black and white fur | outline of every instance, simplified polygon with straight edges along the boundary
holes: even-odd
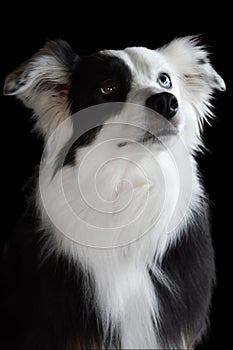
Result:
[[[15,95],[34,111],[35,127],[48,145],[45,156],[40,168],[40,181],[36,180],[36,184],[27,210],[5,250],[1,273],[2,285],[1,315],[2,333],[0,343],[4,349],[88,349],[92,348],[153,349],[193,349],[201,340],[207,328],[212,289],[215,277],[214,256],[209,230],[208,213],[208,204],[194,157],[202,145],[201,135],[203,124],[211,115],[211,97],[214,90],[225,90],[224,82],[211,66],[206,49],[198,44],[197,38],[188,37],[177,39],[157,50],[135,47],[119,51],[106,50],[91,56],[80,57],[74,53],[65,41],[50,42],[31,59],[21,66],[6,79],[4,91],[5,95]],[[185,147],[184,155],[178,152],[178,159],[185,175],[181,180],[169,151],[160,147],[154,138],[146,138],[144,111],[138,107],[141,113],[128,113],[128,104],[146,106],[150,97],[165,92],[175,96],[177,111],[170,121],[176,132],[161,135],[165,143],[172,139],[173,150],[180,141]],[[78,139],[69,150],[62,165],[57,165],[57,160],[75,130],[71,115],[88,107],[111,102],[128,102]],[[120,161],[107,163],[97,179],[99,192],[106,201],[109,210],[94,211],[92,207],[99,204],[92,191],[92,183],[99,166],[112,157]],[[125,211],[117,212],[129,190],[125,183],[130,182],[133,193],[133,199]],[[108,79],[117,83],[117,90],[106,95],[101,88]],[[161,72],[169,74],[172,84],[170,88],[159,85],[158,77]],[[75,185],[79,172],[81,189],[90,200],[91,206],[83,200],[80,192]],[[66,197],[64,201],[58,180],[62,172]],[[105,232],[112,247],[103,246]],[[72,206],[79,219],[67,209],[67,202]],[[172,215],[173,229],[168,235],[167,230]],[[148,187],[140,169],[147,173]],[[137,128],[126,128],[125,124],[132,125],[135,121]],[[77,243],[84,239],[91,243],[86,245]],[[131,243],[122,245],[121,237]],[[63,123],[62,133],[55,133]],[[154,108],[163,114],[162,106]],[[145,198],[149,192],[149,200],[145,205]],[[166,197],[162,188],[166,183]],[[141,152],[141,145],[147,149]],[[141,235],[149,227],[147,234]],[[192,189],[189,194],[190,180]],[[113,223],[116,230],[111,230]]]

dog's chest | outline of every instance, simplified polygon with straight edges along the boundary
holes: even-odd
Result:
[[[85,269],[91,273],[95,286],[94,295],[100,315],[100,319],[106,332],[105,336],[115,332],[116,325],[121,335],[120,339],[122,348],[152,348],[159,347],[159,341],[155,331],[158,326],[160,315],[159,298],[149,271],[151,271],[165,284],[170,282],[163,277],[155,262],[161,260],[167,251],[167,247],[175,243],[190,214],[191,209],[195,204],[192,190],[197,190],[196,180],[189,163],[179,159],[175,162],[170,153],[165,152],[156,158],[152,155],[134,162],[123,159],[115,159],[111,162],[104,163],[102,159],[84,160],[79,167],[66,167],[56,174],[53,180],[48,183],[45,168],[41,181],[42,194],[44,207],[47,212],[43,211],[44,221],[48,220],[47,214],[55,227],[53,231],[57,247],[74,258],[79,260]],[[178,163],[182,161],[184,165],[181,172]],[[98,164],[104,164],[102,168]]]
[[[99,159],[83,159],[77,167],[66,167],[57,172],[51,182],[50,168],[43,168],[40,179],[40,192],[44,207],[45,221],[48,216],[56,228],[59,235],[58,239],[68,244],[67,237],[73,241],[86,246],[98,248],[110,248],[124,246],[136,241],[145,235],[154,243],[153,250],[159,250],[158,244],[165,245],[173,236],[168,232],[175,232],[177,227],[189,216],[190,207],[195,206],[195,192],[199,191],[198,184],[190,162],[182,160],[184,166],[180,166],[181,161],[174,158],[174,154],[163,152],[158,157],[151,154],[147,157],[136,159],[115,158],[105,163],[103,157]]]

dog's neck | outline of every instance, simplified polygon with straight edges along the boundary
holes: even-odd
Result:
[[[188,221],[192,220],[192,212],[198,210],[202,193],[197,177],[196,165],[190,156],[186,160],[178,148],[179,158],[174,148],[172,156],[176,155],[176,163],[169,152],[152,153],[143,158],[137,160],[137,168],[133,162],[127,162],[121,159],[107,164],[96,177],[96,168],[85,168],[85,161],[79,162],[83,166],[66,167],[59,170],[51,181],[51,168],[47,165],[41,170],[39,207],[41,211],[42,221],[44,225],[50,228],[52,242],[48,250],[55,249],[69,258],[79,263],[93,278],[95,285],[95,297],[102,316],[103,327],[109,335],[109,329],[114,333],[115,326],[120,324],[122,329],[122,336],[121,341],[123,348],[137,348],[144,347],[153,348],[161,346],[156,338],[153,324],[157,325],[159,318],[158,303],[148,271],[150,269],[156,277],[169,286],[170,282],[161,274],[160,263],[169,246],[173,245],[181,235]],[[179,163],[182,163],[182,174],[179,168]],[[94,165],[88,161],[86,166]],[[150,177],[144,176],[147,171]]]

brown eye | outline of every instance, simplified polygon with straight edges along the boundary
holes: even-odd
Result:
[[[108,80],[104,82],[101,87],[101,93],[106,95],[114,92],[118,90],[118,86],[117,83],[111,80]]]

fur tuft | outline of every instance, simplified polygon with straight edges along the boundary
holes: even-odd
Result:
[[[60,40],[55,41],[48,41],[44,47],[29,60],[23,64],[6,78],[5,82],[4,91],[4,95],[15,95],[24,102],[26,106],[33,109],[36,122],[35,128],[45,137],[49,136],[63,120],[69,116],[68,94],[70,82],[70,77],[77,57],[71,49],[67,42]]]

